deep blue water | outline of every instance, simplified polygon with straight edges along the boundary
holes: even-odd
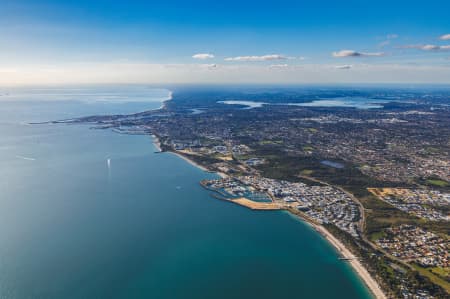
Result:
[[[158,108],[167,91],[154,92],[140,91],[140,98],[147,98],[155,101],[133,101],[134,90],[113,91],[120,102],[89,100],[98,97],[95,91],[71,91],[63,97],[55,92],[37,96],[35,91],[0,98],[0,298],[184,298],[370,298],[368,291],[346,263],[339,260],[333,248],[305,224],[282,212],[255,212],[212,198],[199,184],[200,180],[216,176],[196,168],[172,154],[155,154],[151,137],[116,134],[108,130],[94,130],[85,125],[26,125],[30,122],[60,119],[92,114],[123,113]]]

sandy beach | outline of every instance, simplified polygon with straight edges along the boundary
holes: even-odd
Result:
[[[310,223],[327,241],[333,245],[342,256],[344,258],[348,258],[348,262],[364,282],[366,285],[377,299],[385,299],[387,298],[381,289],[378,284],[360,262],[343,244],[322,226]]]
[[[213,172],[205,167],[199,164],[185,156],[179,153],[175,152],[170,152],[176,155],[184,160],[190,164],[206,172]],[[218,175],[222,178],[227,178],[228,176],[227,174],[220,172],[214,172],[214,173]]]
[[[161,145],[161,144],[158,137],[154,135],[152,135],[153,141],[153,143],[159,152],[162,152]]]
[[[174,155],[176,155],[184,160],[190,164],[206,172],[209,172],[209,170],[201,165],[190,159],[179,153],[171,151]]]

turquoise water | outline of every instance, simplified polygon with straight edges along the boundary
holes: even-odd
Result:
[[[282,212],[256,212],[212,198],[199,184],[199,180],[216,177],[196,168],[172,154],[156,154],[150,137],[116,134],[108,130],[93,130],[85,125],[26,125],[28,121],[68,118],[87,113],[91,114],[156,108],[160,102],[106,103],[73,100],[59,101],[26,100],[21,98],[13,100],[0,100],[0,273],[0,298],[9,298],[220,298],[370,298],[368,291],[346,263],[338,260],[336,252],[317,234],[306,225]],[[155,99],[161,96],[152,94]]]

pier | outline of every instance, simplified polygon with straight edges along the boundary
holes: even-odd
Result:
[[[340,257],[339,260],[347,261],[356,260],[361,260],[357,257]]]

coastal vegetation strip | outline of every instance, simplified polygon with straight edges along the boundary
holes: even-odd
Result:
[[[414,264],[413,263],[413,268],[418,271],[421,275],[425,276],[431,280],[434,283],[441,286],[442,287],[449,293],[450,293],[450,282],[433,273],[433,271],[427,268],[421,267],[420,265]]]

